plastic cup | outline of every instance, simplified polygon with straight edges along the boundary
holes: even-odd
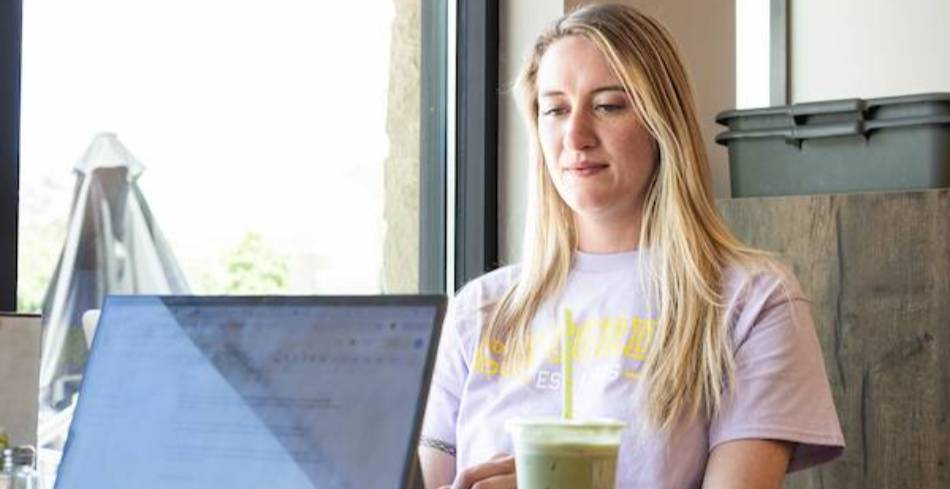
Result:
[[[608,419],[582,420],[568,420],[552,418],[536,419],[511,420],[507,427],[512,436],[515,455],[517,485],[518,489],[613,489],[615,485],[617,459],[622,432],[626,424],[620,421]]]

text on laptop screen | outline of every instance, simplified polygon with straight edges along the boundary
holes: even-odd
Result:
[[[398,488],[402,483],[421,414],[420,393],[426,388],[442,309],[441,299],[417,298],[401,302],[378,298],[215,298],[109,297],[100,320],[56,488],[138,489],[197,488]]]

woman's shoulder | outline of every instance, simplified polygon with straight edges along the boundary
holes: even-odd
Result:
[[[471,314],[485,311],[494,307],[517,281],[521,270],[521,266],[516,264],[502,267],[486,273],[470,281],[459,290],[453,300],[453,309],[456,314]]]
[[[727,267],[724,276],[723,299],[730,305],[730,309],[755,305],[762,307],[773,305],[778,302],[786,302],[794,300],[808,300],[798,280],[793,266],[775,257],[767,256],[759,256],[736,262]]]
[[[809,300],[803,291],[792,266],[774,257],[757,258],[748,262],[734,265],[727,270],[723,298],[726,308],[725,318],[728,322],[735,342],[739,345],[744,344],[754,331],[767,331],[782,334],[782,326],[795,326],[803,318],[795,317],[796,304],[800,301],[808,302]]]

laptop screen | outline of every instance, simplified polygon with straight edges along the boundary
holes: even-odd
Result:
[[[279,298],[114,296],[107,298],[94,341],[56,485],[57,489],[122,489],[212,488],[400,488],[407,484],[444,308],[443,297],[283,297]]]

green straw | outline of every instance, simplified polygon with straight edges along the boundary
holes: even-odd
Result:
[[[573,358],[575,327],[570,308],[565,310],[565,322],[562,329],[561,367],[562,371],[563,387],[562,393],[563,397],[562,419],[569,420],[573,418]]]

